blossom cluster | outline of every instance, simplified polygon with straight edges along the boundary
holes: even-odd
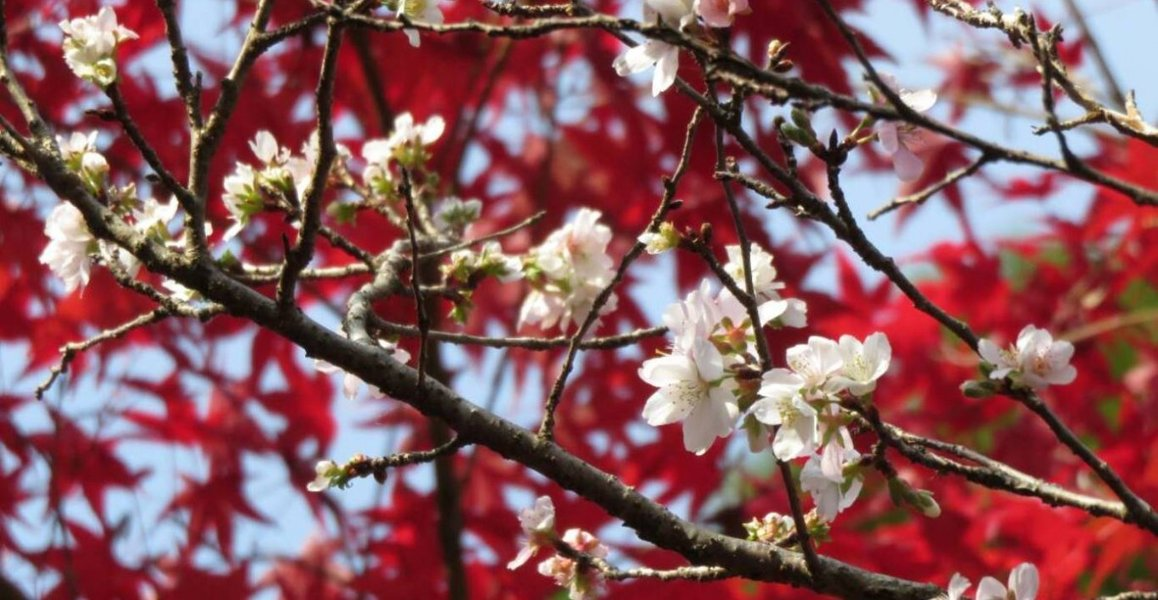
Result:
[[[108,180],[109,167],[106,159],[97,149],[98,134],[94,131],[87,134],[76,132],[67,137],[57,136],[56,141],[66,167],[81,179],[89,193],[107,199],[111,209],[124,218],[138,231],[160,242],[169,243],[168,223],[175,218],[178,207],[175,199],[163,204],[151,198],[141,200],[138,196],[135,185],[115,186]],[[139,269],[139,264],[133,255],[106,241],[96,239],[89,229],[80,210],[67,202],[54,207],[45,220],[45,234],[49,241],[39,257],[39,262],[47,266],[64,284],[64,291],[68,293],[85,287],[89,281],[94,260],[101,260],[107,265],[113,265],[132,278]]]
[[[117,79],[117,69],[115,54],[118,45],[124,41],[138,38],[136,33],[118,24],[114,11],[106,5],[96,15],[59,22],[59,26],[65,35],[63,43],[65,61],[76,76],[102,87],[110,86]]]
[[[782,299],[771,254],[753,245],[749,259],[758,326],[753,327],[747,308],[726,288],[713,295],[706,280],[683,301],[669,307],[662,318],[674,337],[669,354],[645,361],[638,372],[643,380],[658,389],[644,405],[643,417],[653,427],[682,422],[685,449],[698,454],[706,452],[717,438],[729,436],[740,422],[754,453],[770,448],[777,460],[807,459],[800,476],[802,488],[813,496],[820,518],[829,522],[856,499],[862,484],[857,472],[861,455],[854,447],[841,406],[842,399],[857,400],[873,394],[878,379],[888,370],[892,350],[884,333],[874,333],[862,341],[847,335],[836,341],[817,336],[787,350],[784,367],[761,372],[754,344],[765,326],[803,327],[806,323],[806,305],[798,299]],[[724,270],[738,283],[747,283],[740,246],[730,246]]]
[[[584,208],[579,210],[570,222],[549,235],[543,243],[529,251],[525,257],[523,271],[526,279],[532,290],[520,308],[519,327],[532,323],[546,329],[558,325],[565,330],[572,321],[579,327],[594,308],[597,297],[614,277],[613,261],[606,251],[612,236],[611,229],[599,222],[601,215],[599,211]],[[617,297],[613,293],[600,308],[600,315],[613,311],[617,303]]]
[[[260,164],[257,168],[245,163],[238,163],[231,174],[224,178],[222,200],[234,224],[223,234],[223,241],[230,240],[243,230],[255,215],[263,211],[269,205],[297,210],[301,200],[306,194],[318,161],[320,141],[316,130],[296,155],[281,145],[269,131],[260,130],[248,144]],[[350,156],[350,150],[339,144],[336,149],[342,162]]]
[[[1015,384],[1039,390],[1052,385],[1065,385],[1075,381],[1077,374],[1075,367],[1069,364],[1074,352],[1074,346],[1068,341],[1055,341],[1049,331],[1028,325],[1019,332],[1016,343],[1004,349],[986,338],[979,341],[978,351],[990,369],[988,378],[998,380],[1009,377]]]
[[[589,558],[605,559],[609,551],[595,535],[581,529],[573,528],[567,529],[561,537],[555,531],[555,509],[550,497],[542,496],[530,507],[520,512],[519,521],[525,537],[523,547],[515,558],[508,563],[507,568],[513,570],[523,565],[542,548],[552,549],[556,544],[563,544]],[[557,553],[539,563],[538,570],[541,575],[553,578],[559,586],[567,589],[570,600],[586,600],[597,597],[601,589],[601,579],[597,570],[580,564],[575,558]]]

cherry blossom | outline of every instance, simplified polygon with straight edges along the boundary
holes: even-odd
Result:
[[[90,192],[98,194],[103,190],[109,170],[109,166],[104,156],[96,150],[97,132],[93,131],[86,135],[75,131],[67,138],[59,136],[55,137],[63,159],[70,170],[78,174]]]
[[[816,410],[805,401],[800,394],[805,381],[801,376],[784,369],[772,369],[764,374],[759,392],[760,399],[751,406],[750,411],[759,422],[771,426],[779,426],[772,444],[773,452],[779,460],[789,460],[802,456],[810,455],[817,445],[819,430]]]
[[[859,459],[860,455],[854,448],[845,448],[840,444],[829,442],[821,454],[811,456],[800,473],[800,484],[802,489],[811,495],[816,505],[817,514],[825,521],[830,522],[834,520],[837,514],[851,506],[860,492],[863,482],[859,476],[846,477],[844,470],[846,465]]]
[[[995,367],[989,374],[991,379],[1001,379],[1008,376],[1032,388],[1039,389],[1052,385],[1065,385],[1073,382],[1077,375],[1076,368],[1069,363],[1074,351],[1073,345],[1066,341],[1054,341],[1053,336],[1046,330],[1037,328],[1033,325],[1027,325],[1018,335],[1017,342],[1008,349],[1002,349],[988,339],[982,339],[978,345],[978,350],[984,360]]]
[[[749,248],[749,263],[752,267],[753,291],[757,300],[762,303],[758,308],[762,325],[774,322],[784,326],[799,328],[807,324],[807,305],[801,300],[793,298],[783,299],[778,291],[786,286],[777,280],[777,272],[773,264],[773,255],[757,245],[751,244]],[[729,260],[723,267],[742,290],[746,284],[741,245],[727,245],[725,249]]]
[[[795,345],[786,351],[786,360],[789,367],[797,374],[803,378],[805,393],[809,398],[814,398],[819,395],[826,395],[822,390],[833,376],[840,372],[844,365],[837,343],[832,340],[817,336],[811,336],[806,344]]]
[[[525,536],[524,545],[516,557],[507,564],[508,569],[515,570],[536,554],[540,547],[550,547],[551,539],[555,534],[555,508],[549,496],[540,496],[532,506],[521,511],[519,515],[520,525]]]
[[[650,396],[644,407],[643,416],[649,425],[660,426],[682,421],[684,445],[689,452],[704,454],[717,437],[724,437],[731,433],[738,410],[724,376],[724,360],[719,351],[709,342],[703,339],[695,339],[686,354],[676,354],[650,359],[644,362],[638,372],[642,380],[659,389]]]
[[[264,206],[264,200],[260,189],[259,172],[248,164],[240,163],[235,166],[234,172],[226,177],[223,182],[224,193],[222,197],[224,203],[235,224],[223,235],[225,240],[232,239],[248,223],[252,216],[260,212]]]
[[[554,578],[559,586],[568,588],[569,600],[589,600],[597,597],[600,590],[600,580],[596,571],[581,568],[576,561],[560,555],[556,555],[538,564],[538,572],[545,576]],[[578,551],[600,559],[607,557],[608,549],[593,535],[580,529],[573,528],[567,530],[562,537],[562,541]]]
[[[695,13],[701,17],[708,26],[716,28],[725,28],[731,26],[736,15],[751,13],[748,0],[695,0],[694,7]]]
[[[56,206],[51,212],[45,222],[45,235],[49,238],[49,242],[40,255],[39,262],[48,266],[51,271],[63,280],[65,291],[69,293],[80,287],[84,287],[89,281],[92,263],[90,251],[95,246],[95,240],[88,228],[80,211],[71,204],[63,203]]]
[[[439,0],[400,0],[399,11],[412,21],[435,25],[444,24],[444,16],[438,5]],[[406,27],[403,31],[412,47],[420,47],[420,39],[418,30]]]
[[[398,158],[399,150],[409,145],[422,146],[429,146],[439,139],[445,131],[445,121],[440,115],[431,116],[424,123],[417,123],[411,113],[405,112],[394,118],[393,130],[385,142],[388,149]]]
[[[332,461],[328,460],[323,460],[316,463],[315,468],[316,477],[307,486],[307,490],[313,492],[320,492],[327,489],[331,486],[333,476],[340,471],[340,467]]]
[[[542,244],[528,252],[524,265],[524,273],[533,290],[525,300],[520,310],[519,327],[531,323],[547,329],[557,324],[565,330],[570,322],[580,325],[591,311],[597,297],[610,282],[614,274],[612,261],[605,251],[611,238],[611,229],[598,222],[602,214],[598,211],[585,208],[579,210],[570,223],[550,234]],[[600,314],[606,314],[615,308],[617,298],[613,293],[600,310]]]
[[[975,600],[1035,600],[1039,587],[1039,577],[1037,569],[1033,564],[1026,562],[1018,565],[1010,572],[1008,580],[1008,588],[992,577],[984,577],[980,582],[977,589]]]
[[[863,344],[852,336],[842,335],[839,341],[839,351],[843,365],[840,371],[832,380],[832,385],[841,389],[848,389],[854,396],[863,396],[875,390],[876,382],[887,370],[890,364],[892,351],[887,336],[879,331],[867,337]]]
[[[392,188],[393,175],[390,170],[391,163],[397,161],[406,166],[414,166],[420,159],[425,158],[425,148],[438,140],[445,131],[445,121],[440,115],[432,116],[422,123],[417,123],[411,113],[403,112],[395,117],[391,133],[388,137],[368,140],[363,144],[361,154],[366,161],[367,165],[363,173],[363,180],[366,185],[379,192]]]
[[[58,24],[65,35],[63,44],[65,61],[71,70],[80,78],[105,88],[117,79],[117,69],[114,53],[120,42],[138,38],[136,33],[118,24],[115,12],[108,6],[102,8],[96,15],[63,21]]]
[[[649,39],[623,53],[614,60],[613,67],[618,75],[625,76],[643,71],[654,66],[652,86],[652,95],[657,96],[671,86],[675,81],[678,68],[679,52],[678,47],[659,40]],[[673,27],[682,28],[694,22],[695,13],[689,0],[644,0],[644,21],[654,23],[663,23]]]
[[[654,232],[650,231],[645,232],[638,237],[639,242],[645,245],[645,251],[649,254],[655,255],[660,254],[677,247],[680,241],[680,237],[674,226],[669,223],[665,222],[659,226],[658,230]]]
[[[877,135],[883,149],[892,156],[895,173],[903,181],[913,181],[920,177],[923,170],[923,161],[911,150],[919,141],[922,134],[913,124],[889,121],[880,124],[877,129]],[[919,113],[929,110],[937,100],[937,94],[931,90],[911,90],[900,88],[894,78],[886,74],[880,75],[890,89],[895,90],[902,102],[912,110]]]
[[[962,596],[972,583],[969,580],[958,573],[955,573],[951,578],[947,590],[947,600],[961,600]]]

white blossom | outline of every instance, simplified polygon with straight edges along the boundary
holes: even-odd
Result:
[[[40,255],[39,262],[48,266],[52,272],[63,280],[65,291],[70,293],[80,287],[84,287],[89,281],[92,262],[90,255],[96,241],[88,229],[81,212],[71,204],[62,203],[52,210],[45,222],[45,235],[49,238],[49,242]]]
[[[947,600],[961,600],[962,596],[971,584],[970,580],[964,577],[959,573],[955,573],[951,578],[947,590]]]
[[[638,237],[638,241],[643,244],[647,253],[654,255],[660,254],[677,247],[680,241],[680,237],[674,226],[667,222],[663,222],[656,231],[646,231]]]
[[[1039,586],[1039,577],[1037,569],[1033,564],[1026,562],[1018,565],[1010,572],[1008,580],[1008,589],[997,580],[991,577],[984,577],[980,582],[977,589],[975,600],[1035,600]]]
[[[337,464],[332,461],[327,460],[323,460],[316,463],[315,468],[316,477],[307,486],[307,490],[313,492],[320,492],[330,487],[332,477],[339,468]]]
[[[699,339],[694,341],[686,354],[676,354],[649,359],[642,364],[638,374],[647,383],[658,388],[646,402],[642,415],[650,426],[660,426],[682,421],[684,445],[689,452],[704,454],[717,437],[724,437],[731,433],[738,411],[733,395],[726,384],[723,356],[708,340]]]
[[[758,299],[779,298],[778,291],[786,286],[782,283],[777,281],[777,272],[773,264],[773,256],[756,244],[750,244],[749,263],[752,267],[753,291]],[[738,245],[727,245],[725,249],[728,259],[724,266],[725,270],[742,289],[745,285],[746,278],[743,261],[742,247]]]
[[[1039,389],[1052,385],[1063,385],[1071,383],[1077,376],[1076,368],[1069,364],[1074,352],[1074,346],[1068,341],[1055,341],[1047,330],[1039,329],[1032,325],[1027,325],[1019,334],[1016,343],[1008,349],[1002,349],[987,339],[980,340],[978,350],[984,360],[995,367],[990,373],[990,379],[1000,379],[1010,376],[1030,387]]]
[[[388,147],[395,151],[405,145],[414,145],[429,146],[439,139],[445,131],[445,121],[441,116],[437,115],[432,116],[422,123],[417,123],[411,113],[405,112],[395,118],[391,135],[386,140]]]
[[[173,197],[168,203],[161,203],[152,198],[143,201],[140,209],[134,211],[134,228],[146,234],[159,229],[167,230],[168,223],[174,219],[179,208],[178,202]]]
[[[885,334],[877,332],[867,337],[863,344],[852,336],[842,335],[839,341],[839,351],[843,365],[840,371],[832,380],[830,385],[837,389],[848,389],[854,396],[863,396],[875,390],[876,382],[887,370],[891,361],[891,347]]]
[[[825,388],[831,378],[841,371],[844,365],[837,343],[832,340],[817,336],[811,336],[806,344],[797,345],[788,349],[786,353],[786,361],[791,370],[803,378],[806,395],[810,398],[814,397]]]
[[[618,56],[613,63],[613,67],[619,76],[624,77],[654,67],[654,71],[651,90],[653,96],[657,96],[668,89],[675,81],[678,69],[679,48],[666,42],[649,39]]]
[[[65,35],[63,46],[65,60],[69,67],[78,77],[104,87],[113,83],[117,77],[117,69],[115,59],[115,50],[120,42],[138,37],[136,33],[118,24],[115,13],[111,8],[106,6],[101,8],[97,15],[79,18],[60,22],[59,26]]]
[[[551,536],[555,535],[555,508],[549,496],[540,496],[532,506],[520,511],[519,518],[521,529],[526,537],[522,548],[516,557],[507,564],[508,569],[515,570],[536,554],[540,547],[550,546]]]
[[[619,76],[625,76],[643,71],[654,66],[652,89],[653,96],[657,96],[671,86],[675,81],[678,68],[679,52],[678,47],[659,40],[650,39],[624,52],[613,61],[613,67]],[[695,13],[690,0],[644,0],[644,21],[651,23],[663,23],[673,27],[682,28],[695,21]]]
[[[759,392],[759,399],[750,408],[752,415],[761,423],[771,426],[780,426],[772,443],[773,452],[779,460],[788,460],[812,454],[818,442],[819,429],[816,410],[804,400],[800,393],[804,383],[803,377],[784,369],[772,369],[764,374]]]
[[[777,321],[784,326],[793,327],[804,327],[807,321],[806,317],[807,307],[802,300],[791,298],[783,299],[778,291],[786,286],[777,280],[777,272],[773,264],[773,255],[757,245],[750,244],[749,263],[752,267],[753,293],[760,304],[758,308],[762,325]],[[725,249],[729,260],[723,267],[741,289],[745,289],[746,281],[741,245],[728,245]]]
[[[252,216],[260,212],[264,206],[264,201],[260,188],[259,173],[248,164],[240,163],[235,166],[234,172],[226,177],[223,182],[224,193],[222,199],[235,225],[227,230],[224,239],[229,240],[247,224]]]
[[[857,497],[863,484],[862,480],[859,476],[845,477],[844,466],[860,458],[859,452],[852,448],[845,448],[841,444],[829,442],[821,454],[811,456],[800,473],[800,487],[812,496],[818,514],[823,520],[830,522],[835,519],[836,515],[851,506]]]
[[[662,316],[662,322],[674,336],[673,350],[677,352],[687,351],[695,340],[705,339],[715,331],[720,319],[720,312],[715,300],[712,296],[709,283],[706,279],[701,281],[700,286],[688,293],[683,301],[674,303],[665,310]]]
[[[920,177],[924,167],[922,161],[912,150],[922,136],[921,131],[911,124],[893,121],[887,121],[880,124],[877,129],[877,135],[883,149],[891,156],[896,174],[903,181],[913,181]],[[930,109],[937,100],[937,94],[931,90],[910,90],[898,87],[896,80],[891,76],[882,74],[882,78],[888,86],[897,93],[903,103],[915,112],[921,113]]]
[[[400,0],[399,11],[412,21],[435,25],[442,24],[444,20],[444,16],[438,5],[439,0]],[[403,31],[412,47],[420,47],[419,31],[412,28],[405,28]]]

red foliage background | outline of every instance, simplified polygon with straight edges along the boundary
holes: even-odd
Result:
[[[170,320],[86,352],[71,366],[70,383],[98,395],[83,401],[66,392],[39,403],[27,392],[58,359],[59,347],[151,308],[99,271],[85,292],[62,297],[37,257],[44,245],[42,218],[57,200],[11,169],[5,171],[0,223],[0,341],[28,356],[7,370],[0,400],[0,548],[23,589],[51,598],[66,597],[243,597],[264,589],[288,598],[429,597],[444,593],[434,493],[422,478],[394,476],[369,507],[350,507],[341,493],[307,494],[313,463],[335,443],[339,421],[334,382],[315,371],[292,344],[224,315],[205,323]],[[417,52],[399,35],[369,35],[363,49],[378,81],[369,80],[354,43],[342,48],[335,111],[341,140],[357,148],[363,138],[385,135],[371,87],[378,85],[391,111],[445,116],[449,133],[436,145],[434,162],[449,192],[485,200],[478,235],[511,225],[544,208],[546,219],[503,243],[508,252],[524,251],[566,220],[572,207],[597,207],[616,233],[611,255],[621,257],[649,219],[694,106],[673,92],[644,109],[640,87],[609,68],[622,44],[600,32],[566,32],[516,43],[475,35],[425,36]],[[1158,394],[1158,215],[1110,192],[1097,191],[1087,216],[1075,222],[1048,220],[1045,234],[993,244],[974,239],[940,244],[909,261],[929,274],[919,285],[929,298],[982,333],[1008,340],[1029,322],[1069,337],[1077,346],[1078,383],[1049,391],[1047,402],[1145,498],[1158,498]],[[1023,560],[1039,565],[1045,598],[1067,598],[1158,586],[1158,556],[1151,536],[1125,524],[998,493],[912,467],[904,476],[935,493],[945,513],[934,520],[893,508],[880,480],[870,477],[860,502],[837,523],[822,552],[870,569],[944,585],[953,572],[999,576]],[[848,250],[834,242],[818,253],[766,234],[764,203],[753,197],[742,204],[754,240],[774,252],[782,279],[809,304],[809,329],[781,331],[770,340],[774,356],[810,335],[888,333],[895,363],[875,396],[885,418],[911,431],[969,445],[1036,476],[1096,495],[1106,493],[1040,422],[1006,399],[969,400],[958,392],[959,383],[976,375],[976,357],[887,283],[863,280]],[[557,441],[575,454],[699,520],[741,535],[740,522],[788,506],[767,457],[741,457],[718,444],[703,458],[685,454],[676,427],[641,436],[639,412],[651,389],[637,378],[638,353],[588,353],[566,396]],[[518,550],[517,500],[551,494],[562,526],[604,531],[616,524],[595,506],[483,448],[458,454],[470,587],[479,598],[546,597],[556,588],[529,568],[512,573],[502,567]],[[134,181],[145,166],[124,135],[84,109],[106,105],[95,88],[74,78],[61,59],[57,20],[96,12],[98,2],[8,1],[8,33],[24,83],[58,132],[101,129],[115,179]],[[294,149],[313,131],[312,97],[321,51],[318,35],[293,37],[257,62],[213,168],[215,187],[238,160],[250,160],[246,141],[263,128]],[[118,17],[141,38],[121,47],[122,91],[141,128],[179,179],[186,173],[188,135],[181,103],[168,84],[143,75],[144,64],[167,64],[163,24],[153,3],[133,0],[118,8]],[[773,38],[791,42],[800,76],[845,94],[857,87],[842,64],[852,55],[815,4],[793,0],[753,2],[756,15],[738,20],[734,32],[756,58]],[[673,218],[680,228],[712,223],[719,245],[735,240],[713,172],[710,128],[703,128],[678,196],[686,202]],[[611,597],[812,597],[803,591],[736,580],[711,584],[636,581],[610,585]],[[1039,86],[1036,79],[982,59],[941,64],[954,120],[971,110],[952,90],[991,93],[990,86]],[[533,423],[561,358],[559,352],[512,351],[508,357],[522,400],[508,407],[520,422]],[[1106,135],[1097,139],[1096,167],[1152,189],[1158,186],[1158,149]],[[400,450],[430,447],[425,419],[390,399],[372,399],[367,431],[394,432]],[[524,287],[487,282],[466,331],[512,330]],[[1020,170],[1011,177],[987,176],[986,185],[1009,201],[1044,201],[1071,184],[1055,175]],[[650,326],[658,302],[632,271],[625,289],[637,289],[604,324],[605,332]],[[239,527],[316,530],[304,545],[270,556],[236,540]],[[204,43],[192,46],[208,106],[229,66],[220,51]],[[611,534],[621,558],[659,567],[682,565],[678,556]],[[968,160],[956,143],[937,143],[920,189]],[[839,282],[832,293],[801,290],[798,285],[824,258],[836,255]],[[350,238],[377,252],[398,234],[369,218],[345,229]],[[362,281],[313,284],[302,301],[322,313]],[[280,253],[282,225],[271,219],[263,237],[248,241],[242,257],[265,261]],[[317,523],[279,523],[280,505],[268,502],[274,489],[309,507]],[[134,453],[170,454],[175,463],[171,482],[144,486],[151,476]],[[694,257],[680,256],[672,268],[680,291],[694,285],[707,271]],[[447,21],[496,18],[473,2],[446,3]],[[484,373],[468,367],[457,380],[459,389],[481,405]],[[281,1],[271,27],[309,12],[309,3]],[[776,148],[770,120],[752,124],[761,147]],[[155,515],[131,509],[124,492],[149,495]],[[871,146],[861,150],[864,170],[889,170]],[[953,185],[936,202],[964,211],[962,191]],[[242,0],[232,23],[243,29],[254,7]],[[117,367],[126,360],[148,360],[148,374]],[[226,210],[211,202],[218,231],[226,229]],[[320,246],[320,262],[340,262],[332,247]],[[680,76],[695,79],[695,66],[685,59]],[[482,350],[467,349],[468,363],[484,359]],[[1072,44],[1069,60],[1081,61],[1081,44]],[[616,2],[596,2],[603,12],[620,10]],[[860,0],[842,0],[841,10],[857,10]],[[0,112],[16,121],[16,111],[5,101]],[[391,319],[413,320],[401,305]],[[643,345],[645,355],[662,347],[658,340]]]

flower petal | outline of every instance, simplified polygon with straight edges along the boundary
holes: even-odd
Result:
[[[893,155],[893,161],[894,169],[899,179],[907,182],[914,181],[919,178],[923,171],[924,167],[923,162],[904,145],[900,144],[897,150]]]
[[[937,94],[928,88],[923,90],[902,90],[899,94],[902,101],[911,109],[917,112],[923,112],[928,110],[933,106],[937,99]]]
[[[657,96],[672,86],[676,78],[678,67],[679,53],[678,48],[662,42],[658,42],[666,47],[656,63],[656,69],[653,76],[652,95]]]

